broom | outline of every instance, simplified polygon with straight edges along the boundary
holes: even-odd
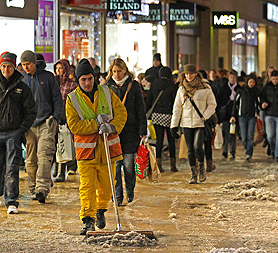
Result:
[[[107,136],[109,135],[106,133],[99,133],[103,135],[103,140],[104,142],[106,155],[109,173],[113,199],[114,201],[114,207],[116,218],[117,223],[117,227],[115,231],[88,231],[85,238],[84,239],[89,237],[92,236],[104,236],[117,234],[126,234],[132,231],[123,230],[121,226],[119,214],[115,188],[111,162],[110,154],[109,150]],[[152,231],[134,231],[136,232],[144,235],[150,239],[153,239],[158,240],[155,236]]]

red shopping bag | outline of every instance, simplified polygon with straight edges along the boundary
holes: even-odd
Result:
[[[254,139],[254,143],[256,144],[260,143],[264,140],[265,130],[263,122],[260,118],[257,118],[256,126],[255,130]]]
[[[148,176],[149,172],[149,152],[147,148],[143,143],[143,140],[141,140],[140,144],[137,151],[137,154],[135,162],[135,172],[137,176],[141,179],[145,179]]]

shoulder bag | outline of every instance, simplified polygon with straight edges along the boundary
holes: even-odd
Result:
[[[154,108],[158,101],[164,90],[161,90],[159,94],[154,102],[152,106],[148,111],[146,114],[147,120],[150,120],[151,118],[151,116],[153,112]]]
[[[127,95],[131,87],[132,83],[133,82],[130,82],[127,88],[126,92],[122,101],[123,106],[124,105],[127,97]]]

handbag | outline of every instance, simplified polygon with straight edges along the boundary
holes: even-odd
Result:
[[[222,129],[220,125],[218,123],[215,128],[215,133],[216,131],[214,142],[214,148],[217,149],[221,149],[223,146],[223,138]]]
[[[205,120],[204,119],[203,115],[201,113],[195,103],[192,99],[191,97],[187,96],[189,99],[192,105],[195,109],[198,114],[202,120],[204,120],[205,139],[207,141],[211,141],[213,137],[213,135],[215,131],[215,118],[214,113],[209,119]]]
[[[263,121],[259,118],[257,118],[256,123],[254,135],[254,143],[257,144],[261,143],[264,139],[265,135],[265,131]]]
[[[181,158],[188,159],[188,151],[186,143],[184,134],[181,134],[179,149],[179,156],[180,160]]]
[[[153,112],[154,108],[158,101],[164,90],[161,90],[155,101],[152,106],[148,111],[146,114],[147,120],[151,120],[151,116]]]
[[[65,163],[74,159],[73,144],[73,142],[71,134],[69,130],[66,125],[59,125],[59,129],[57,145],[56,158],[56,162],[59,163]]]
[[[219,111],[219,118],[222,122],[224,120],[227,114],[227,110],[229,105],[231,101],[230,99],[227,104],[223,106],[222,105]]]

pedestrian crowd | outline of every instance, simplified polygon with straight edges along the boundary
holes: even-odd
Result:
[[[80,234],[84,235],[89,231],[95,231],[95,224],[100,230],[106,226],[105,213],[111,198],[118,206],[122,205],[125,195],[128,203],[133,201],[136,182],[136,175],[134,167],[136,155],[140,142],[155,139],[156,161],[159,170],[162,174],[166,170],[163,161],[163,151],[169,151],[170,161],[170,171],[174,173],[179,171],[176,165],[176,139],[184,138],[191,173],[190,184],[195,184],[206,180],[205,172],[210,172],[216,169],[213,163],[212,144],[217,137],[223,140],[222,151],[223,159],[236,159],[236,139],[241,138],[245,151],[246,162],[251,162],[255,143],[254,136],[259,120],[265,128],[265,133],[260,133],[268,154],[278,163],[278,72],[272,65],[267,69],[264,77],[259,78],[255,72],[246,75],[242,70],[240,77],[235,70],[198,70],[194,64],[186,64],[181,71],[171,69],[162,65],[160,53],[153,55],[153,66],[144,73],[140,73],[137,80],[123,59],[117,58],[113,60],[107,72],[102,73],[94,58],[82,58],[75,67],[67,59],[60,59],[54,65],[53,73],[45,69],[46,65],[43,55],[27,50],[20,56],[20,64],[16,65],[16,55],[10,52],[4,52],[0,56],[0,195],[9,215],[18,213],[19,183],[19,168],[22,158],[22,144],[26,147],[25,167],[28,175],[30,198],[41,203],[45,202],[54,182],[65,182],[67,175],[76,174],[77,170],[80,177],[80,218],[84,224]],[[115,198],[113,200],[109,174],[109,158],[116,191]],[[71,155],[63,160],[57,154],[65,150]],[[67,132],[67,139],[59,139]]]

